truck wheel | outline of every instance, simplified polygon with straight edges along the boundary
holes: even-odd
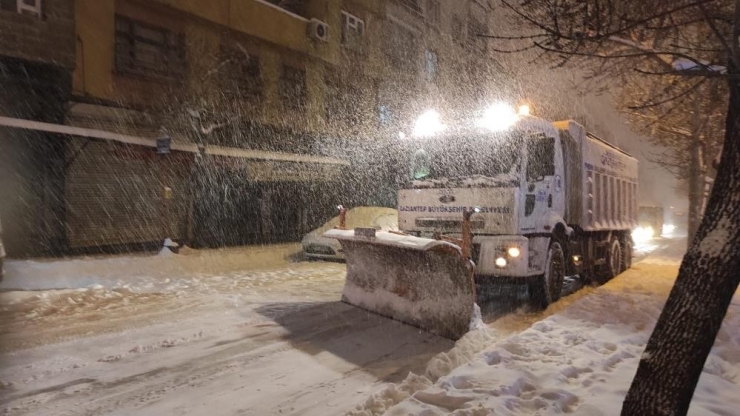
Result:
[[[544,275],[537,276],[528,282],[529,300],[530,305],[538,310],[544,310],[552,303],[559,299],[562,291],[565,274],[565,262],[563,250],[559,242],[553,242],[550,246],[547,257],[546,268]]]
[[[601,285],[606,283],[619,274],[622,270],[622,250],[618,239],[614,238],[611,242],[608,249],[605,260],[606,260],[603,271],[597,274],[597,283]]]
[[[622,264],[621,271],[625,271],[631,268],[632,266],[633,249],[632,242],[627,239],[622,242],[621,262]]]

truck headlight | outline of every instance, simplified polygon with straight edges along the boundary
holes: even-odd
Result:
[[[513,258],[517,258],[520,256],[521,252],[519,248],[517,247],[510,247],[507,252],[509,253],[507,254]]]
[[[502,257],[498,257],[495,261],[496,266],[501,268],[506,267],[507,263],[508,263],[506,259]]]

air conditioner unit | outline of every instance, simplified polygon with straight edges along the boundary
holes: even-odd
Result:
[[[308,35],[310,38],[324,42],[327,42],[329,37],[329,28],[328,24],[318,19],[312,18],[309,23],[308,28]]]

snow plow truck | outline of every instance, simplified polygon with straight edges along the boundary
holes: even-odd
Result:
[[[401,143],[402,153],[408,156],[409,179],[398,191],[399,232],[384,232],[371,229],[331,230],[324,235],[340,240],[347,263],[347,275],[342,297],[345,302],[390,318],[410,324],[451,339],[458,339],[468,331],[477,309],[476,302],[485,302],[490,288],[503,282],[527,285],[530,304],[542,310],[560,298],[565,276],[578,274],[595,283],[602,284],[631,266],[633,244],[630,233],[637,225],[638,161],[625,152],[589,133],[575,121],[552,122],[499,108],[488,112],[483,120],[469,127],[443,126],[436,115],[425,115],[425,123]]]

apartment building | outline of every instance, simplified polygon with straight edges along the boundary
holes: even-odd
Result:
[[[409,128],[419,113],[432,106],[449,118],[465,117],[495,96],[502,75],[479,34],[486,33],[494,12],[489,0],[214,0],[203,2],[181,0],[3,0],[0,18],[20,27],[0,27],[10,33],[31,32],[27,37],[0,37],[0,51],[11,51],[16,59],[42,62],[59,70],[60,82],[47,78],[59,90],[57,118],[48,121],[58,127],[32,126],[23,131],[37,136],[42,127],[57,145],[54,201],[47,202],[57,228],[46,226],[46,244],[62,251],[86,250],[92,247],[128,247],[160,241],[165,236],[202,245],[245,244],[294,240],[326,217],[337,200],[346,199],[358,183],[346,180],[347,165],[355,165],[359,148],[370,152]],[[364,166],[366,186],[360,191],[371,194],[386,187],[381,165]],[[169,152],[157,153],[157,139],[171,139]],[[15,119],[42,120],[37,116],[2,110]],[[31,36],[37,36],[40,50],[29,47]],[[18,210],[8,208],[0,212],[4,219]]]

